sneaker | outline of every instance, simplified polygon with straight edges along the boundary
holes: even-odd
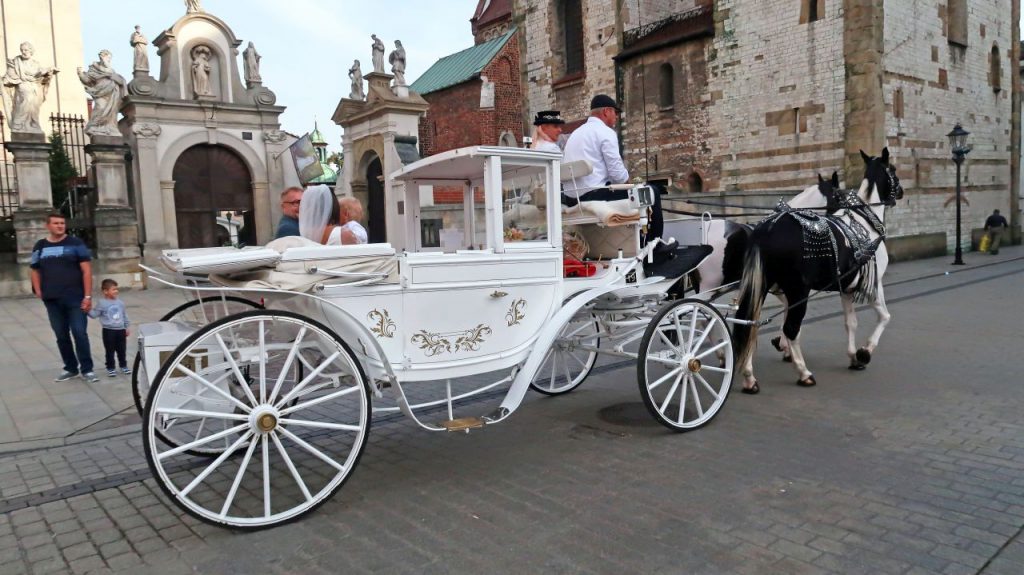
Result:
[[[90,371],[91,372],[85,372],[81,374],[83,379],[90,383],[94,383],[99,381],[99,380],[95,373]]]
[[[112,369],[107,369],[107,373],[108,377],[116,377],[116,370]]]
[[[54,382],[61,382],[66,381],[79,375],[77,372],[72,372],[65,370],[55,377]]]
[[[122,369],[121,367],[121,372],[125,375],[130,375],[132,374],[132,370],[131,369],[127,367],[123,367]]]

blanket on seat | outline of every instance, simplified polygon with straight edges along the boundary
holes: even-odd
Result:
[[[636,208],[631,207],[629,199],[609,201],[580,201],[578,206],[568,207],[563,205],[563,213],[570,215],[578,213],[581,208],[583,213],[589,215],[597,217],[601,223],[607,226],[620,226],[638,223],[640,219],[640,213]]]

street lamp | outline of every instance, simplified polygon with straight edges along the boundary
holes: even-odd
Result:
[[[966,155],[971,149],[967,142],[968,132],[962,128],[961,124],[958,122],[953,129],[947,136],[949,140],[950,148],[953,155],[952,159],[956,165],[956,238],[955,257],[953,265],[965,265],[962,259],[961,236],[961,167]]]

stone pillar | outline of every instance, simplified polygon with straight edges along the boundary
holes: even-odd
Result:
[[[288,147],[287,135],[283,130],[266,130],[263,134],[265,145],[268,185],[265,193],[268,199],[266,210],[261,212],[259,207],[255,208],[258,214],[270,214],[269,218],[260,218],[269,222],[269,231],[267,237],[259,234],[260,242],[264,244],[273,239],[281,215],[280,202],[280,195],[287,186],[285,172],[283,163],[292,159],[287,151]],[[257,188],[254,184],[254,195]]]
[[[84,150],[91,156],[94,180],[98,195],[97,206],[94,217],[97,247],[94,275],[98,278],[112,278],[122,286],[142,287],[139,263],[140,254],[137,219],[129,204],[125,155],[130,151],[121,136],[93,136]]]
[[[1020,41],[1020,26],[1011,25],[1010,64],[1011,72],[1008,76],[1011,87],[1011,145],[1010,168],[1011,172],[1010,183],[1010,210],[1009,218],[1011,239],[1014,244],[1021,243],[1021,208],[1020,204],[1021,182],[1020,172],[1021,158],[1021,83],[1019,73],[1019,65],[1021,56]],[[1021,4],[1019,0],[1011,3],[1011,22],[1019,22],[1021,17]]]
[[[845,129],[844,171],[843,178],[847,187],[857,187],[865,169],[859,151],[862,149],[871,156],[878,156],[886,142],[885,121],[885,107],[882,88],[884,67],[883,58],[884,0],[843,0],[844,14],[843,50],[846,71]]]
[[[48,160],[51,147],[43,134],[12,133],[10,141],[5,144],[13,156],[19,203],[19,208],[13,216],[17,247],[17,263],[26,265],[30,262],[32,249],[35,243],[46,234],[45,221],[46,214],[53,211],[52,200],[52,193]]]

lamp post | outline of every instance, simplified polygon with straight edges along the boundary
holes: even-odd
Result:
[[[958,122],[953,129],[947,136],[949,140],[950,148],[953,155],[952,159],[956,165],[956,234],[955,257],[952,265],[965,265],[962,258],[961,235],[961,167],[966,155],[971,149],[967,142],[968,132],[962,128],[961,124]]]

